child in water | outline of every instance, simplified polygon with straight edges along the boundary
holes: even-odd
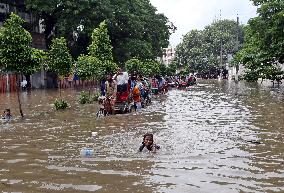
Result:
[[[156,145],[154,142],[153,138],[153,134],[148,134],[148,133],[144,135],[142,144],[139,149],[140,152],[142,152],[142,151],[145,147],[151,152],[157,152],[155,151],[160,149],[160,146]]]
[[[2,119],[9,120],[12,118],[11,111],[10,113],[10,109],[5,109],[3,115],[2,114]]]

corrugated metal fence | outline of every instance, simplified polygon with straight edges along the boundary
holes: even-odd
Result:
[[[54,85],[50,87],[51,88],[60,87],[61,89],[74,88],[87,87],[92,86],[90,87],[95,87],[97,86],[97,82],[94,79],[89,81],[86,81],[70,79],[69,77],[64,78],[64,79],[56,81]],[[0,74],[0,93],[13,92],[15,92],[17,87],[16,76],[15,74]],[[31,85],[32,88],[35,88],[33,87],[35,86]],[[41,87],[43,88],[47,88],[49,87]]]
[[[16,90],[17,83],[16,80],[16,75],[12,74],[0,74],[0,91],[1,93],[10,92],[15,92]]]

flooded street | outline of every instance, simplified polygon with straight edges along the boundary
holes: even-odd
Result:
[[[9,123],[0,122],[0,191],[5,192],[83,192],[179,192],[210,193],[215,192],[224,193],[259,192],[284,192],[284,93],[275,88],[270,88],[259,85],[251,85],[243,83],[236,83],[213,81],[201,81],[198,85],[187,90],[171,90],[168,94],[154,97],[152,105],[144,109],[141,114],[129,114],[106,117],[96,118],[97,104],[80,105],[75,101],[79,91],[69,90],[63,91],[62,95],[72,106],[65,111],[56,111],[52,109],[53,102],[60,92],[54,91],[35,90],[30,93],[22,93],[21,97],[25,119],[21,120],[17,118]],[[161,146],[161,150],[157,154],[138,153],[138,149],[142,141],[143,135],[148,132],[153,133],[155,142]],[[1,94],[0,109],[11,108],[13,114],[18,114],[16,94],[6,95]],[[94,155],[90,157],[81,157],[80,150],[86,147],[94,149]],[[99,132],[95,138],[91,137],[91,132]]]

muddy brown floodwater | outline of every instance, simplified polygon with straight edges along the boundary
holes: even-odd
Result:
[[[241,83],[237,84],[224,81],[201,81],[198,85],[187,90],[172,90],[166,95],[154,97],[152,105],[145,108],[140,115],[133,114],[119,115],[102,118],[96,118],[98,104],[80,105],[75,101],[79,91],[71,90],[63,91],[62,96],[69,101],[72,107],[64,111],[56,111],[52,109],[52,104],[55,98],[59,96],[58,91],[44,90],[37,90],[30,93],[23,92],[21,96],[24,112],[26,116],[24,120],[18,118],[16,94],[0,95],[0,110],[9,107],[16,116],[11,122],[0,122],[0,191],[5,192],[23,192],[27,193],[58,192],[169,192],[181,193],[185,192],[202,193],[284,192],[284,96],[283,89],[271,88],[258,85],[252,85]],[[136,152],[142,141],[142,135],[147,132],[153,132],[157,143],[162,147],[157,154],[141,153]],[[81,157],[80,150],[86,147],[91,148],[95,151],[92,157]],[[91,138],[91,132],[99,132],[95,138]]]

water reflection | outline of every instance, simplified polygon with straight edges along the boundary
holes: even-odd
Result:
[[[283,91],[256,85],[248,85],[214,81],[205,81],[187,90],[173,90],[164,96],[159,96],[154,99],[152,105],[148,107],[140,114],[120,115],[102,118],[94,118],[98,108],[97,104],[85,105],[79,105],[76,101],[77,90],[64,90],[62,96],[71,103],[71,108],[65,111],[53,111],[52,103],[59,93],[55,91],[36,91],[22,94],[24,112],[27,117],[23,120],[16,118],[8,123],[0,123],[0,189],[4,191],[21,192],[115,192],[253,192],[283,192],[284,172],[283,168],[284,156],[283,136],[284,114]],[[142,141],[142,136],[147,132],[154,133],[155,142],[163,148],[158,154],[138,153],[138,148]],[[1,95],[0,109],[11,108],[14,115],[17,108],[16,97],[13,93],[9,95]],[[94,149],[94,155],[90,157],[82,157],[79,152],[85,147]],[[91,136],[92,131],[98,133],[96,137]]]

